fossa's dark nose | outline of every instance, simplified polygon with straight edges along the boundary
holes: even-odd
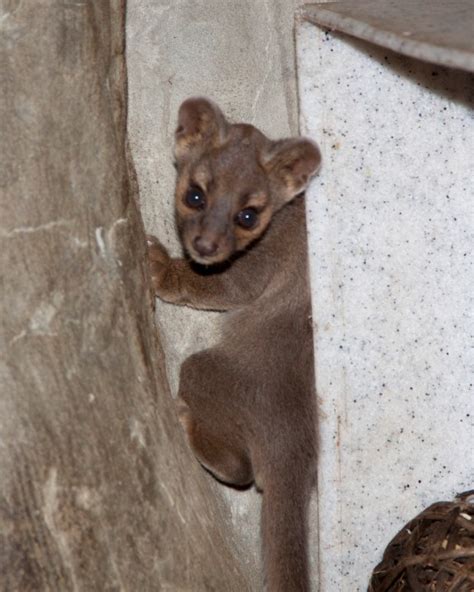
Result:
[[[211,239],[207,239],[199,236],[193,240],[193,246],[199,255],[204,257],[213,255],[217,252],[218,244]]]

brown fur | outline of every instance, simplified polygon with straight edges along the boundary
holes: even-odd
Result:
[[[216,105],[206,99],[194,98],[186,101],[180,108],[175,151],[177,162],[176,206],[177,224],[184,247],[191,259],[171,259],[156,239],[149,238],[149,255],[153,284],[157,295],[164,300],[197,308],[227,311],[227,320],[220,344],[191,356],[182,364],[179,393],[179,416],[191,446],[199,461],[222,482],[242,486],[254,483],[263,494],[262,519],[263,556],[266,588],[270,592],[309,592],[307,540],[307,507],[315,476],[316,452],[316,408],[314,388],[310,298],[308,286],[304,204],[301,198],[292,199],[304,190],[309,179],[319,166],[320,156],[318,148],[308,140],[300,138],[272,142],[251,125],[230,125]],[[254,228],[244,229],[235,223],[236,215],[248,206],[258,210],[258,222]],[[207,201],[201,210],[190,208],[185,202],[190,185],[199,187]],[[213,252],[208,255],[196,251],[196,244]]]

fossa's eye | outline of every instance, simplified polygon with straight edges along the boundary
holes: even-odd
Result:
[[[189,207],[195,209],[201,209],[205,207],[206,203],[204,192],[198,187],[192,186],[187,190],[184,200],[185,204]]]
[[[258,220],[258,215],[257,211],[253,208],[246,208],[239,212],[236,217],[235,220],[238,225],[246,229],[251,229],[257,224]]]

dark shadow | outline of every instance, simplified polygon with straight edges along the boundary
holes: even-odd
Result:
[[[242,485],[234,484],[223,480],[216,476],[213,472],[203,465],[201,463],[201,466],[214,480],[223,485],[233,490],[240,491],[247,491],[254,487],[254,482],[248,484]]]

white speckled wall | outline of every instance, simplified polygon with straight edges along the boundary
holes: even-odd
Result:
[[[308,23],[300,23],[297,32],[300,99],[302,132],[316,139],[323,148],[324,168],[307,195],[314,311],[317,387],[321,405],[321,455],[319,473],[319,500],[321,592],[365,592],[371,571],[391,537],[423,508],[436,500],[451,499],[456,493],[474,487],[474,407],[471,387],[473,364],[468,339],[474,328],[472,320],[473,171],[474,145],[472,114],[473,76],[419,62],[337,34],[329,34]]]

